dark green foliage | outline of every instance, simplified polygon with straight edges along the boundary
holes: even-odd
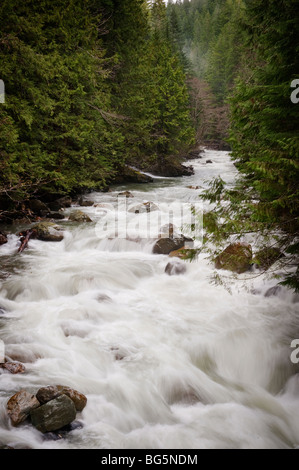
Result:
[[[251,0],[247,6],[247,12],[244,24],[248,46],[244,57],[243,66],[230,101],[231,105],[231,133],[230,142],[233,150],[232,156],[241,175],[240,180],[232,191],[221,187],[221,201],[226,200],[228,204],[224,205],[219,203],[215,211],[224,221],[221,227],[222,237],[235,233],[241,236],[248,232],[259,234],[260,242],[283,251],[287,255],[282,261],[286,266],[297,265],[299,225],[299,192],[298,188],[299,172],[299,152],[298,105],[292,103],[290,97],[292,90],[290,84],[299,72],[298,45],[296,38],[299,18],[297,4],[294,0],[260,2],[256,0]],[[298,272],[287,276],[287,283],[294,288],[299,289]],[[209,199],[214,197],[211,190],[205,195]]]
[[[157,17],[152,22],[152,31],[149,22],[150,13],[145,0],[44,0],[37,2],[30,0],[4,0],[0,6],[0,48],[1,78],[6,84],[6,103],[0,105],[0,200],[24,201],[37,192],[42,196],[50,192],[62,194],[104,187],[127,161],[140,161],[157,157],[157,148],[173,156],[190,144],[192,133],[189,120],[188,97],[183,71],[167,38],[155,36],[158,29]],[[179,124],[179,133],[173,129]]]

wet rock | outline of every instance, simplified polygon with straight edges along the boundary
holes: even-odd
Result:
[[[40,216],[45,216],[45,214],[49,213],[50,209],[49,208],[46,204],[39,200],[35,199],[29,201],[28,205],[31,211]]]
[[[56,385],[54,386],[49,386],[40,388],[37,393],[36,396],[40,403],[43,404],[47,403],[52,400],[64,394],[68,396],[73,402],[77,411],[81,411],[85,408],[87,401],[86,396],[76,390],[72,389],[72,388],[60,385]]]
[[[81,412],[85,407],[87,403],[87,397],[78,391],[68,387],[62,386],[58,386],[58,389],[72,400],[75,406],[76,411]]]
[[[14,362],[3,362],[5,363],[0,363],[0,368],[4,369],[8,371],[12,374],[15,374],[24,373],[26,369],[24,365],[20,363]]]
[[[206,160],[206,164],[213,164],[213,161],[211,160]]]
[[[126,192],[122,192],[118,194],[118,197],[120,197],[133,198],[134,197],[132,193],[128,191],[124,191]]]
[[[137,214],[140,213],[147,213],[160,210],[159,209],[159,207],[155,204],[152,202],[145,202],[143,203],[138,205],[134,207],[129,209],[129,212]]]
[[[176,261],[172,261],[168,263],[165,269],[165,273],[166,273],[171,276],[176,275],[184,274],[187,270],[186,265],[182,263]]]
[[[24,390],[22,390],[17,393],[11,397],[7,403],[7,412],[13,426],[17,426],[28,418],[31,412],[41,406],[35,395],[32,394]]]
[[[153,253],[156,254],[160,254],[167,255],[172,252],[179,249],[184,247],[186,242],[186,238],[182,236],[183,237],[177,238],[162,238],[158,240],[155,244],[153,248]]]
[[[121,168],[118,175],[115,178],[113,182],[117,184],[130,183],[134,183],[141,184],[153,182],[153,178],[152,177],[141,172],[130,167],[124,166],[126,167]]]
[[[171,257],[177,257],[183,260],[185,260],[193,258],[198,254],[198,250],[196,249],[189,248],[184,246],[184,247],[181,248],[177,250],[170,252],[169,255]]]
[[[39,389],[36,395],[36,396],[38,400],[42,405],[56,398],[62,394],[61,391],[58,390],[57,386],[46,386],[48,387],[43,387]]]
[[[76,210],[72,212],[69,217],[69,221],[76,222],[92,222],[91,218],[86,214],[83,212],[79,210]]]
[[[83,207],[90,207],[94,205],[94,202],[89,200],[84,200],[83,197],[81,197],[78,202],[79,205]]]
[[[171,177],[173,177],[190,176],[194,174],[194,168],[191,166],[186,166],[179,162],[174,160],[165,160],[163,164],[157,164],[150,168],[149,170],[152,174],[160,176]]]
[[[277,261],[283,257],[284,257],[283,253],[277,248],[273,247],[266,247],[258,251],[255,255],[254,260],[257,264],[257,267],[263,270],[267,270]]]
[[[226,248],[221,254],[216,257],[215,261],[215,265],[216,269],[222,269],[231,271],[240,274],[245,272],[249,270],[251,266],[252,262],[252,249],[251,245],[243,243],[233,243]]]
[[[76,409],[74,404],[72,400],[64,394],[31,411],[30,414],[32,423],[40,432],[44,433],[49,432],[56,431],[60,429],[74,421],[76,417]]]
[[[0,246],[7,243],[8,241],[7,235],[4,233],[0,231]]]
[[[195,151],[191,151],[187,154],[186,159],[188,159],[188,160],[201,158],[200,155],[200,150],[193,150]]]
[[[60,209],[63,208],[67,208],[71,207],[72,203],[72,198],[69,196],[65,196],[61,198],[60,198],[55,201],[57,205],[58,205]]]
[[[282,291],[282,287],[278,285],[270,288],[266,291],[265,296],[267,298],[271,297],[276,296]]]
[[[58,242],[62,241],[64,237],[63,236],[63,235],[60,231],[60,227],[51,222],[40,222],[31,229],[36,231],[36,238],[43,241]]]

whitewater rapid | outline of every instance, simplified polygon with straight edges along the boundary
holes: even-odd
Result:
[[[67,217],[74,207],[66,210],[66,219],[58,223],[64,228],[64,240],[58,244],[32,240],[22,255],[17,254],[18,236],[10,234],[8,243],[0,248],[0,262],[4,271],[11,273],[0,280],[0,338],[4,341],[6,357],[24,362],[26,373],[13,375],[6,371],[0,374],[0,444],[17,448],[54,449],[143,449],[296,448],[299,444],[299,383],[298,366],[291,361],[291,341],[299,337],[298,298],[290,291],[283,289],[277,296],[265,297],[264,293],[278,282],[266,276],[240,275],[236,279],[232,276],[221,286],[212,282],[214,267],[203,252],[193,263],[187,262],[186,274],[170,276],[164,272],[169,256],[152,254],[154,240],[144,237],[144,225],[134,239],[134,228],[129,237],[115,237],[115,219],[136,222],[149,215],[119,210],[118,193],[128,189],[134,197],[126,201],[131,207],[147,201],[154,202],[165,216],[170,205],[197,204],[199,194],[212,178],[219,175],[230,185],[235,180],[237,172],[227,152],[206,151],[203,158],[191,161],[196,173],[191,177],[157,179],[147,185],[130,185],[112,188],[112,193],[91,193],[85,198],[94,201],[94,206],[82,208],[94,222],[79,224],[68,222]],[[72,432],[63,440],[45,441],[42,434],[29,424],[12,427],[6,415],[6,400],[21,389],[35,393],[41,386],[60,384],[74,388],[87,396],[87,407],[77,416],[83,427]]]

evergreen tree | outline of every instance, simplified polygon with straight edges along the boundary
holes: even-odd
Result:
[[[242,176],[239,182],[233,190],[225,190],[222,182],[218,181],[207,196],[215,200],[215,187],[218,199],[223,198],[229,200],[229,205],[218,205],[218,215],[224,219],[224,223],[218,227],[212,236],[227,237],[230,233],[237,232],[242,236],[245,232],[250,231],[264,236],[264,242],[277,247],[288,255],[284,260],[286,264],[295,263],[298,256],[299,215],[298,206],[299,151],[298,108],[290,99],[291,91],[290,84],[297,75],[299,70],[298,55],[298,45],[294,39],[297,33],[298,17],[297,3],[293,0],[271,1],[260,2],[256,0],[252,0],[247,6],[246,20],[244,24],[248,37],[248,51],[244,59],[245,64],[236,86],[231,102],[231,143],[233,150],[232,155]],[[299,289],[298,270],[287,277],[287,282],[294,288]]]

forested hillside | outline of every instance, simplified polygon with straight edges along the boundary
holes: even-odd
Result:
[[[189,83],[193,100],[193,114],[197,127],[197,138],[209,146],[215,146],[225,149],[229,148],[227,143],[229,124],[229,108],[227,99],[231,91],[243,57],[246,33],[242,27],[242,23],[245,16],[245,2],[241,0],[228,1],[224,0],[187,0],[174,2],[170,0],[167,8],[170,27],[177,43],[183,52],[190,71]]]
[[[229,237],[234,236],[240,239],[250,235],[258,246],[263,247],[255,261],[262,266],[284,257],[282,264],[289,274],[287,282],[293,287],[298,289],[298,256],[299,214],[298,210],[299,152],[298,105],[291,95],[295,89],[290,85],[298,78],[299,68],[297,30],[299,18],[297,1],[293,0],[241,1],[210,1],[192,0],[169,5],[170,15],[176,15],[184,38],[184,50],[194,66],[199,88],[199,127],[203,126],[202,135],[204,140],[209,134],[220,113],[219,105],[224,104],[225,114],[229,119],[226,132],[226,139],[231,147],[233,159],[240,173],[240,180],[234,188],[227,188],[221,178],[213,182],[210,189],[204,197],[217,205],[210,213],[205,215],[205,227],[210,234],[208,238],[215,243],[226,244]],[[214,102],[214,106],[203,97],[204,88],[210,88]],[[223,129],[218,128],[215,138],[221,138]],[[206,119],[207,114],[211,116],[210,124]]]
[[[4,0],[0,6],[0,48],[1,78],[5,84],[5,104],[0,105],[0,162],[1,166],[0,185],[0,200],[2,213],[37,195],[43,199],[80,192],[93,188],[103,189],[122,173],[125,163],[135,163],[144,168],[154,167],[163,171],[163,166],[176,163],[176,157],[185,154],[194,143],[194,129],[190,116],[190,106],[185,74],[179,55],[174,50],[167,33],[165,4],[158,0],[150,6],[144,0],[72,0],[50,1]]]

